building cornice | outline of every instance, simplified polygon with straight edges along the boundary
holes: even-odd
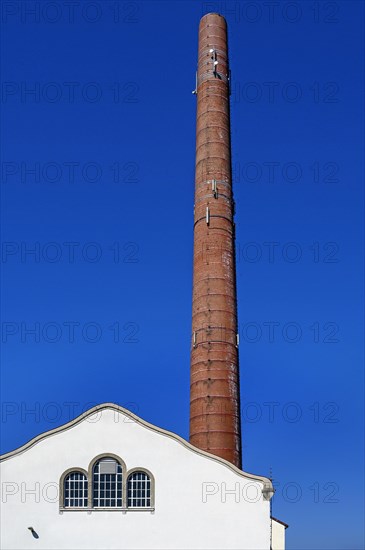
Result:
[[[79,424],[89,417],[108,409],[114,411],[121,413],[136,423],[147,429],[176,441],[190,451],[220,464],[228,468],[239,476],[263,483],[265,489],[269,491],[273,489],[271,480],[264,476],[257,475],[241,470],[231,463],[224,459],[200,449],[194,446],[186,440],[174,433],[154,425],[144,420],[128,410],[114,403],[104,403],[95,406],[78,416],[74,419],[58,427],[42,433],[32,439],[23,445],[12,451],[6,453],[0,456],[0,462],[8,460],[29,450],[34,446],[45,439],[66,431]]]

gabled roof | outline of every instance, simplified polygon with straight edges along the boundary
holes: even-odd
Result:
[[[44,439],[71,429],[89,417],[103,410],[108,409],[119,412],[145,428],[176,441],[182,445],[190,451],[219,463],[227,467],[240,476],[254,480],[263,483],[267,489],[272,489],[272,484],[269,478],[252,474],[241,470],[231,463],[226,460],[215,455],[202,450],[194,446],[184,439],[176,434],[156,426],[142,419],[128,410],[120,406],[113,403],[104,403],[91,408],[74,419],[56,428],[42,433],[15,450],[11,451],[0,456],[0,461],[5,461],[25,452]]]

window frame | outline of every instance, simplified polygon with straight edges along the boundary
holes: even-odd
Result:
[[[107,454],[103,454],[103,456],[96,457],[92,462],[89,468],[89,481],[91,488],[91,492],[89,500],[89,507],[93,509],[122,509],[124,506],[124,493],[123,488],[126,470],[124,462],[120,458],[115,455]],[[115,484],[115,497],[101,497],[99,493],[100,491],[100,486],[103,481],[106,483],[108,482],[101,479],[102,474],[108,476],[110,475],[115,476],[115,480],[111,483]],[[121,472],[117,472],[116,474],[103,474],[95,472],[95,467],[106,459],[111,459],[115,461],[120,468]],[[115,505],[94,505],[95,500],[101,501],[102,500],[115,500]],[[98,493],[96,496],[94,486],[95,478],[97,474]],[[116,504],[119,499],[117,493],[119,485],[121,493],[120,501],[121,499],[121,505]],[[119,481],[118,476],[122,476]]]
[[[94,510],[122,510],[125,506],[125,493],[124,488],[126,475],[126,471],[127,471],[125,462],[117,455],[113,453],[103,453],[93,458],[89,465],[88,470],[89,491],[88,494],[88,508]],[[94,500],[94,467],[100,460],[110,458],[115,460],[121,466],[122,484],[122,506],[94,506],[93,502]]]
[[[60,488],[59,493],[59,504],[61,509],[68,510],[87,510],[89,506],[89,498],[90,488],[88,472],[84,469],[79,467],[74,467],[68,469],[61,475],[59,485]],[[85,475],[86,481],[87,491],[88,497],[86,506],[65,506],[65,486],[66,478],[73,473],[77,473]]]
[[[143,467],[136,467],[127,471],[125,483],[125,502],[127,510],[149,510],[154,509],[155,505],[155,480],[153,474],[147,469]],[[150,505],[145,507],[139,506],[140,507],[132,506],[128,506],[128,484],[130,476],[135,473],[142,473],[146,474],[149,478],[150,482]]]

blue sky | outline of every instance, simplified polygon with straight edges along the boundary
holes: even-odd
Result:
[[[5,453],[40,433],[66,422],[97,403],[111,401],[128,408],[145,419],[188,438],[195,131],[195,79],[198,21],[205,12],[220,11],[228,21],[232,78],[232,143],[237,234],[237,269],[244,469],[267,476],[271,468],[277,488],[272,513],[291,525],[287,532],[288,549],[363,549],[363,449],[362,254],[363,196],[363,3],[359,2],[132,2],[84,2],[71,10],[62,3],[7,2],[3,4],[2,63],[2,398],[1,447]]]

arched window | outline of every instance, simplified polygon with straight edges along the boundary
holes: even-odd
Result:
[[[63,507],[87,507],[88,503],[88,485],[87,476],[83,473],[78,471],[74,471],[67,474],[64,479],[64,492]]]
[[[129,475],[127,485],[127,504],[128,508],[151,507],[151,478],[146,472],[142,471],[135,471]]]
[[[122,507],[122,466],[115,458],[109,457],[103,457],[94,464],[93,469],[93,507]]]

